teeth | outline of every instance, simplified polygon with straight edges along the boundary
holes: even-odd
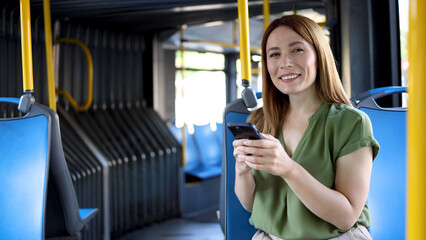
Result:
[[[279,79],[285,80],[295,78],[299,76],[299,74],[295,75],[290,75],[283,77],[282,77]]]

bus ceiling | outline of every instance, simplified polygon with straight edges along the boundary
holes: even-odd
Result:
[[[106,1],[102,2],[97,0],[78,1],[60,0],[51,1],[51,8],[52,20],[66,20],[82,22],[99,27],[115,30],[134,32],[156,32],[168,29],[175,29],[181,25],[194,25],[211,22],[220,21],[227,21],[237,19],[238,4],[236,0],[222,0],[218,1],[204,0],[185,1],[177,0],[159,1],[155,0],[137,1],[132,0],[112,1]],[[312,8],[320,11],[324,10],[325,3],[321,0],[270,0],[270,14],[277,14],[285,11],[289,11]],[[249,16],[252,17],[263,15],[263,0],[257,0],[255,1],[249,0]],[[32,16],[42,15],[43,11],[43,0],[31,0],[31,6]],[[5,0],[0,2],[0,7],[19,7],[19,1],[13,0]]]

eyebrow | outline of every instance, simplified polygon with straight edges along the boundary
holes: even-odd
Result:
[[[306,45],[302,42],[300,41],[296,41],[291,43],[287,46],[291,47],[299,44]],[[277,47],[271,47],[271,48],[266,51],[268,52],[278,50],[280,49]]]
[[[305,45],[304,42],[300,41],[296,41],[289,44],[290,47],[296,45],[300,44]]]
[[[268,48],[267,52],[274,51],[280,49],[277,47],[273,47],[269,49]]]

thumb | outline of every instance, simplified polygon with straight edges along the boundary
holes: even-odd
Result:
[[[262,137],[267,140],[274,140],[277,139],[273,136],[269,134],[267,134],[261,133]]]

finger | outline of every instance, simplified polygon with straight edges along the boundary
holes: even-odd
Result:
[[[244,141],[246,140],[242,139],[239,139],[241,140],[234,140],[233,143],[234,148],[240,146],[244,145]]]
[[[267,149],[256,147],[250,147],[243,145],[245,146],[239,146],[235,148],[234,153],[237,153],[243,155],[251,155],[259,157],[264,155],[262,154],[265,154],[265,150],[267,150]]]
[[[251,168],[257,170],[262,170],[264,169],[264,165],[255,163],[250,161],[245,161],[245,164]]]
[[[255,143],[257,144],[256,147],[259,148],[268,149],[275,148],[279,146],[281,146],[281,144],[279,140],[271,135],[267,134],[263,134],[261,135],[265,138],[263,140],[259,140],[259,141]]]
[[[262,144],[263,140],[254,140],[244,139],[242,140],[241,141],[241,146],[254,147],[258,147],[262,146]]]
[[[241,146],[239,146],[235,148],[234,149],[233,155],[236,157],[239,155],[245,155],[248,153],[244,151],[245,148]]]
[[[239,151],[233,156],[237,159],[235,160],[242,161],[247,160],[245,159],[249,156],[253,156],[254,155],[247,152]]]
[[[267,160],[262,156],[256,155],[240,155],[239,158],[243,160],[243,161],[247,163],[248,162],[252,164],[261,165],[267,164]]]
[[[238,155],[238,157],[236,159],[237,162],[240,163],[244,163],[246,160],[246,155]]]
[[[259,154],[263,151],[262,150],[261,148],[253,147],[239,146],[235,149],[237,149],[241,155],[261,155]]]
[[[261,135],[264,139],[269,140],[275,140],[276,138],[269,134],[267,134],[261,133]]]
[[[239,154],[236,158],[237,161],[240,162],[244,162],[245,160],[246,154]]]
[[[234,157],[237,161],[238,160],[243,156],[244,156],[244,153],[238,152],[234,152]]]
[[[280,141],[280,140],[269,134],[262,134],[262,137],[267,141],[263,141],[266,143],[270,143],[277,144],[275,143],[281,144]]]
[[[240,146],[236,147],[234,151],[238,151],[238,153],[245,155],[262,155],[263,149],[264,148],[254,147],[243,145],[244,146]]]

